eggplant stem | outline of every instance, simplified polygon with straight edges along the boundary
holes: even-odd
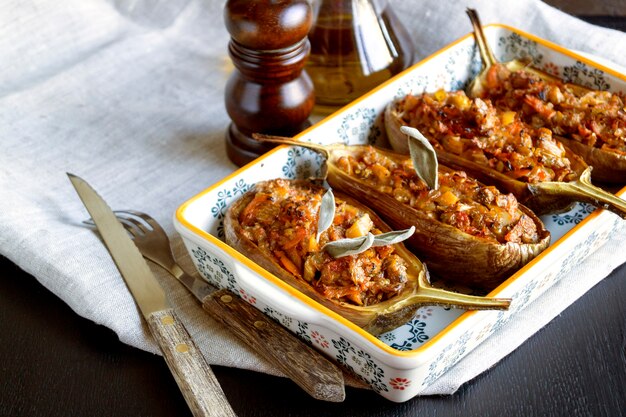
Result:
[[[418,289],[414,295],[407,300],[408,304],[411,302],[432,305],[442,305],[471,310],[508,310],[512,299],[506,298],[495,298],[469,295],[437,288],[432,286],[425,275],[418,280]]]
[[[474,31],[474,36],[476,40],[483,63],[485,69],[490,67],[498,63],[487,41],[483,31],[481,23],[479,18],[478,13],[475,9],[467,8],[466,12],[469,17],[473,27]]]
[[[288,137],[255,133],[252,135],[253,139],[254,139],[260,142],[268,142],[288,145],[299,146],[303,147],[317,151],[321,153],[327,158],[330,156],[330,153],[326,146],[309,142],[298,141]]]
[[[498,298],[475,296],[454,292],[432,287],[421,287],[418,292],[407,300],[408,303],[412,303],[427,305],[443,305],[451,307],[469,310],[508,310],[511,302],[510,298]]]
[[[626,220],[626,201],[598,187],[594,186],[591,182],[591,172],[592,168],[588,167],[580,176],[578,180],[570,182],[549,183],[542,183],[535,185],[542,193],[563,196],[567,196],[571,197],[573,201],[586,202],[598,207],[606,209],[616,214]]]
[[[428,281],[427,274],[422,274],[417,283],[417,288],[413,294],[395,303],[377,314],[371,321],[362,327],[373,334],[379,334],[388,331],[392,328],[397,327],[397,323],[407,321],[412,318],[419,307],[427,305],[436,305],[457,308],[467,310],[508,310],[512,299],[506,298],[498,298],[475,296],[454,292],[432,287]]]

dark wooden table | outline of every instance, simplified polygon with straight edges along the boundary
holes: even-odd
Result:
[[[369,391],[348,388],[346,401],[340,404],[331,404],[312,400],[289,380],[242,370],[215,367],[215,373],[238,416],[418,416],[599,416],[616,417],[626,415],[626,265],[623,265],[493,368],[465,385],[454,395],[415,398],[402,404],[394,404]],[[162,358],[121,344],[113,332],[80,317],[33,278],[5,258],[0,257],[0,416],[183,416],[191,414]],[[577,1],[569,2],[552,0],[548,2],[595,23],[626,31],[626,9],[622,1],[608,1],[606,9]]]

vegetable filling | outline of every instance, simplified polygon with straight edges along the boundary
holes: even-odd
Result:
[[[366,151],[338,158],[337,167],[349,175],[363,181],[380,192],[386,194],[434,219],[454,227],[468,234],[502,243],[510,242],[517,243],[537,243],[540,239],[534,220],[520,211],[516,198],[511,194],[502,194],[494,186],[483,186],[462,171],[454,171],[441,166],[439,170],[439,189],[431,189],[417,176],[410,158],[397,162],[370,147]]]
[[[463,91],[449,92],[440,90],[432,94],[408,95],[401,104],[403,121],[408,125],[419,129],[429,140],[435,149],[439,149],[462,157],[483,166],[489,167],[507,176],[524,182],[535,183],[550,181],[559,181],[568,182],[576,179],[577,174],[572,169],[564,147],[560,142],[554,139],[551,131],[544,127],[536,128],[522,121],[518,112],[497,110],[489,100],[469,99]]]
[[[536,74],[523,70],[511,71],[501,64],[496,64],[490,68],[485,79],[483,96],[492,100],[497,107],[520,112],[524,121],[536,128],[546,127],[557,135],[564,136],[590,146],[622,155],[626,154],[626,98],[623,93],[611,93],[607,91],[590,90],[556,80],[546,81]]]
[[[294,183],[288,180],[278,179],[257,184],[254,196],[238,216],[243,235],[255,244],[266,255],[271,257],[285,270],[308,283],[325,298],[361,306],[372,305],[391,298],[402,292],[407,282],[407,267],[405,262],[396,252],[392,245],[371,247],[362,253],[335,258],[322,249],[327,242],[364,236],[369,232],[375,235],[383,233],[375,225],[368,212],[340,199],[335,199],[335,215],[331,226],[316,239],[318,219],[322,197],[326,190],[322,187],[302,182]]]

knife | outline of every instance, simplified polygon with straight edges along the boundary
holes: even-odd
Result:
[[[342,371],[321,354],[289,331],[235,294],[226,289],[219,289],[205,280],[188,274],[177,261],[172,249],[169,238],[159,223],[147,214],[131,210],[119,210],[114,212],[118,220],[126,228],[143,257],[158,265],[185,286],[200,302],[202,306],[215,320],[219,321],[243,342],[277,368],[314,398],[332,402],[342,402],[345,398],[345,383]],[[90,219],[82,222],[94,226],[94,220]]]
[[[214,374],[167,300],[163,290],[135,245],[106,203],[86,181],[68,172],[68,177],[97,227],[104,242],[135,300],[163,354],[165,360],[194,416],[229,417],[236,416],[225,396]]]

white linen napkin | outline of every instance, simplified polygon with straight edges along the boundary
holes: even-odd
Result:
[[[173,239],[176,252],[190,271],[194,270],[170,221],[176,208],[184,201],[236,169],[227,159],[223,135],[229,122],[223,103],[224,88],[231,65],[226,51],[229,37],[222,20],[224,1],[198,0],[67,0],[63,2],[7,0],[0,7],[0,225],[0,252],[32,275],[80,315],[115,330],[122,342],[152,352],[158,352],[120,275],[97,234],[80,223],[88,216],[64,173],[75,173],[90,182],[114,209],[128,208],[145,211],[157,219]],[[484,24],[492,22],[505,23],[573,49],[594,54],[625,66],[626,34],[585,24],[536,0],[462,1],[421,0],[416,3],[397,0],[390,2],[413,37],[419,59],[472,31],[464,10],[467,6],[478,9]],[[498,361],[532,335],[626,259],[623,249],[626,235],[622,229],[613,240],[573,271],[567,287],[557,284],[430,387],[423,394],[448,394]],[[180,316],[210,363],[276,374],[280,374],[205,314],[193,297],[172,278],[155,269]],[[494,356],[492,348],[497,343],[500,354]]]

